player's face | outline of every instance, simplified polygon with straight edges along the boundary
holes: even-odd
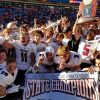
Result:
[[[93,25],[90,25],[89,29],[97,30],[95,29],[97,29],[95,25],[91,24]]]
[[[20,27],[20,33],[26,33],[27,35],[27,30],[26,29],[22,27],[21,29]]]
[[[61,42],[63,38],[59,36],[58,35],[56,39],[58,43],[62,43]]]
[[[96,59],[96,68],[97,66],[100,70],[100,59]]]
[[[69,39],[73,38],[72,37],[72,31],[68,31],[70,32],[66,33],[66,37]]]
[[[93,40],[95,36],[95,33],[94,32],[90,32],[89,34],[88,32],[86,39],[89,40]]]
[[[41,39],[42,38],[41,35],[37,34],[34,36],[34,40],[39,42]]]
[[[12,32],[17,32],[17,28],[16,24],[14,24],[11,29]]]
[[[47,60],[51,62],[53,59],[53,54],[51,52],[47,52],[49,53],[46,53],[46,56]]]
[[[9,73],[14,73],[14,72],[16,68],[16,62],[11,62],[13,63],[9,63],[6,68]]]
[[[47,30],[46,35],[47,39],[51,38],[53,35],[53,33],[49,33]]]
[[[25,36],[20,36],[20,40],[23,45],[27,45],[29,41],[29,35],[23,35]]]
[[[6,53],[5,52],[1,52],[0,55],[0,63],[3,63],[7,58]]]
[[[63,54],[65,55],[61,55],[59,56],[61,61],[62,61],[62,60],[66,62],[67,61],[69,60],[70,54]]]

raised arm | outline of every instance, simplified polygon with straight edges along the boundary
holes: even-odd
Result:
[[[75,36],[76,40],[78,40],[80,36],[79,34],[79,30],[80,26],[77,24],[79,19],[81,15],[81,13],[79,13],[78,12],[76,21],[73,27],[73,32],[71,33]]]
[[[9,48],[14,48],[14,47],[10,42],[9,44],[9,40],[5,40],[2,45],[6,48],[11,49]]]

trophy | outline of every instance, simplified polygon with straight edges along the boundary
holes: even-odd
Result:
[[[80,4],[79,8],[79,12],[83,13],[82,14],[82,17],[79,18],[78,23],[79,24],[88,23],[86,24],[93,23],[96,21],[95,18],[97,6],[97,0],[82,0],[84,1]]]

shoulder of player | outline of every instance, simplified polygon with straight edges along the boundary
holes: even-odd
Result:
[[[71,55],[71,60],[74,64],[76,66],[81,64],[82,60],[82,58],[80,54],[76,52],[73,52],[72,50]]]
[[[37,47],[36,46],[34,43],[30,42],[25,46],[25,47],[31,50],[32,50]]]
[[[19,40],[15,40],[8,42],[13,45],[15,48],[20,46],[21,44]]]
[[[19,44],[21,42],[18,40],[13,40],[9,42],[13,44],[14,43]]]
[[[0,84],[3,80],[4,81],[8,78],[9,74],[9,73],[6,69],[2,69],[0,72]]]
[[[2,68],[4,69],[0,70],[0,74],[5,74],[3,75],[7,76],[11,74],[5,69],[7,68]],[[18,69],[16,68],[14,72],[14,74],[17,74],[18,73]]]
[[[96,40],[100,40],[100,35],[97,35],[93,38]]]
[[[73,59],[78,58],[79,58],[80,60],[81,56],[79,53],[72,51],[70,51],[70,56],[73,58],[71,59],[75,58]]]
[[[4,69],[0,70],[0,73],[3,72],[9,73],[8,72],[6,69],[7,68],[2,68]]]
[[[28,45],[32,46],[36,46],[36,44],[32,42],[29,42]]]

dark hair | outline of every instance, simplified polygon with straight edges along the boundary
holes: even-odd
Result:
[[[42,31],[38,30],[34,31],[33,35],[38,35],[36,34],[41,35],[42,39],[44,37],[44,33]]]
[[[64,31],[63,33],[66,33],[72,31],[72,29],[73,28],[69,27],[65,30]]]
[[[7,64],[9,64],[17,61],[16,60],[16,59],[12,57],[9,57],[7,60]]]
[[[5,48],[3,47],[0,48],[0,53],[5,52],[7,56],[7,52]]]
[[[27,33],[28,31],[28,30],[26,26],[25,25],[21,25],[20,28],[24,28],[26,31]]]
[[[96,57],[96,59],[100,59],[100,52]]]
[[[95,34],[96,34],[96,31],[92,29],[89,29],[88,34],[92,32]]]
[[[64,38],[64,34],[62,33],[56,33],[56,38],[59,37],[60,37]]]

